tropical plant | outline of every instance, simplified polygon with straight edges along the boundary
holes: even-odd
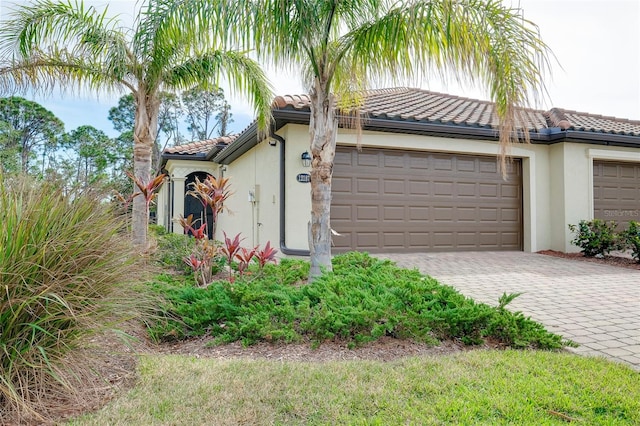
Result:
[[[304,82],[309,89],[311,115],[310,122],[311,182],[311,216],[309,238],[311,257],[310,279],[319,276],[322,268],[331,270],[331,236],[330,213],[332,174],[336,144],[336,135],[340,117],[351,119],[358,129],[361,118],[359,112],[368,88],[378,83],[410,81],[427,77],[453,75],[456,79],[468,81],[486,88],[495,104],[495,111],[499,120],[499,135],[503,160],[510,142],[515,138],[522,107],[529,102],[530,92],[543,88],[542,74],[548,67],[549,48],[541,41],[536,25],[524,18],[522,11],[495,0],[412,0],[396,1],[374,0],[233,0],[228,7],[243,10],[244,22],[234,29],[254,45],[258,56],[275,65],[290,69],[301,66]],[[248,36],[244,35],[249,27],[254,31]]]
[[[144,296],[136,293],[134,283],[140,267],[136,263],[131,244],[124,231],[124,225],[101,199],[78,191],[67,193],[51,182],[36,181],[22,177],[10,178],[0,175],[0,296],[0,423],[4,424],[10,407],[20,410],[25,419],[44,415],[46,394],[59,405],[65,403],[65,398],[80,395],[82,387],[72,386],[69,381],[89,372],[95,367],[96,358],[89,356],[80,363],[73,361],[82,339],[99,331],[115,327],[118,321],[130,319]],[[41,418],[28,423],[46,423]]]
[[[258,263],[261,272],[264,268],[268,262],[278,263],[275,256],[277,254],[278,250],[271,246],[270,241],[268,241],[264,248],[260,249],[259,246],[256,248],[255,257]]]
[[[46,89],[56,86],[129,91],[135,99],[134,142],[134,176],[146,185],[151,180],[151,165],[153,148],[157,133],[161,90],[183,90],[199,85],[203,87],[217,87],[219,76],[223,73],[234,90],[246,94],[257,113],[260,129],[267,129],[270,118],[271,91],[261,68],[243,52],[228,50],[234,41],[229,36],[231,29],[237,27],[239,16],[225,1],[173,0],[148,0],[143,2],[133,28],[127,29],[116,19],[108,19],[106,12],[99,12],[93,7],[85,7],[82,2],[37,0],[32,3],[16,7],[10,15],[6,16],[0,31],[0,49],[11,64],[0,69],[0,91],[26,87]],[[137,196],[133,201],[132,236],[135,245],[145,250],[147,242],[148,211],[142,198]]]
[[[630,249],[633,257],[636,261],[640,263],[640,222],[630,221],[627,229],[620,234],[620,236],[626,248]]]
[[[258,246],[250,249],[245,247],[240,247],[239,251],[236,253],[235,257],[238,261],[237,268],[241,278],[246,270],[253,259],[256,253]]]
[[[228,270],[229,274],[229,281],[232,282],[233,278],[232,264],[236,254],[240,251],[242,239],[240,237],[241,234],[239,233],[232,239],[227,236],[225,231],[223,232],[224,236],[224,244],[221,248],[221,252],[225,257],[227,261]]]
[[[594,219],[590,221],[581,220],[578,225],[568,224],[569,230],[576,235],[571,243],[581,248],[585,257],[603,256],[609,254],[611,250],[615,250],[621,248],[621,242],[615,230],[618,225],[615,221],[604,221],[600,219]]]
[[[225,201],[233,194],[230,189],[229,178],[221,177],[216,179],[213,175],[209,175],[201,182],[197,176],[195,182],[188,184],[192,189],[187,192],[188,195],[191,195],[200,201],[205,212],[209,208],[212,213],[212,224],[210,225],[212,230],[212,238],[215,238],[216,234],[218,218],[225,208]]]

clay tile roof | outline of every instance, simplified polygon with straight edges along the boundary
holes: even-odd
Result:
[[[492,102],[472,99],[418,89],[400,87],[388,89],[377,89],[367,91],[364,98],[364,106],[360,110],[370,118],[384,118],[396,120],[426,122],[442,124],[477,127],[497,128],[498,122]],[[549,127],[543,111],[531,110],[522,110],[520,119],[522,127],[534,131]],[[305,95],[286,95],[277,97],[274,101],[274,107],[281,109],[289,108],[298,109],[309,109],[309,98]]]
[[[581,131],[607,133],[635,136],[640,136],[640,121],[631,120],[599,115],[560,109],[554,109],[561,113],[568,124],[567,129]]]
[[[410,121],[467,127],[498,128],[498,122],[493,103],[485,101],[439,93],[420,89],[399,87],[401,88],[378,89],[367,91],[364,97],[364,105],[360,111],[370,118],[379,118],[403,121]],[[548,111],[529,109],[523,109],[519,112],[517,127],[532,132],[537,132],[552,127],[558,127],[563,130],[572,130],[592,132],[611,133],[636,136],[640,135],[640,121],[622,119],[554,108]],[[310,101],[308,95],[286,95],[276,97],[273,104],[275,109],[309,110]]]
[[[237,137],[237,135],[230,135],[216,138],[192,142],[182,145],[166,148],[163,153],[170,154],[187,155],[202,154],[206,154],[213,149],[221,145],[225,146],[234,141]]]

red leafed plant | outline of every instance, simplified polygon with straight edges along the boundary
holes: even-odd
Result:
[[[278,250],[271,246],[269,240],[263,249],[257,249],[259,248],[254,249],[255,253],[254,255],[259,266],[261,272],[267,262],[278,263],[275,256]]]
[[[129,172],[125,173],[132,179],[134,183],[137,187],[139,191],[133,194],[132,198],[142,194],[145,199],[146,203],[147,212],[148,214],[150,205],[153,200],[157,195],[157,191],[162,185],[167,174],[160,174],[150,181],[146,183]]]
[[[223,253],[227,260],[227,264],[229,269],[229,281],[232,282],[233,280],[232,270],[231,266],[234,258],[240,249],[240,244],[243,239],[240,238],[240,232],[235,236],[233,240],[227,236],[226,232],[223,232],[224,236],[224,244],[220,249],[222,253]]]
[[[206,229],[208,224],[204,223],[198,228],[195,228],[195,222],[193,219],[193,214],[191,214],[185,218],[180,215],[179,220],[181,225],[185,231],[185,233],[191,233],[197,240],[201,240],[207,237]]]
[[[244,248],[245,247],[241,247],[234,257],[238,260],[238,271],[241,277],[244,275],[244,271],[247,269],[249,264],[254,257],[256,253],[257,247],[250,249]]]
[[[218,215],[224,211],[224,203],[232,193],[229,188],[229,178],[222,177],[216,178],[209,174],[202,182],[196,177],[195,182],[191,183],[191,190],[187,192],[199,200],[205,209],[209,206],[213,215],[212,234],[215,239],[216,226],[218,219]]]

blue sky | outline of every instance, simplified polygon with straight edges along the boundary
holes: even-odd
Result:
[[[549,95],[547,100],[531,107],[545,109],[557,107],[610,116],[640,120],[640,3],[636,0],[505,0],[506,4],[520,5],[525,11],[525,16],[539,26],[543,40],[551,47],[560,64],[554,64],[551,77],[546,80]],[[100,97],[55,94],[46,98],[40,96],[31,98],[49,109],[64,122],[68,131],[87,123],[112,135],[116,134],[107,118],[109,108],[116,105],[119,95],[100,95]],[[410,85],[435,91],[488,100],[488,95],[479,90],[454,84],[445,84],[437,80],[415,82]],[[304,93],[303,87],[295,73],[268,70],[276,95]],[[132,22],[136,0],[85,0],[86,4],[102,7],[108,3],[110,12],[121,14],[123,20],[128,26]],[[253,114],[246,101],[241,98],[228,96],[234,115],[233,131],[241,131],[251,122]],[[21,2],[9,0],[0,0],[0,19],[4,19],[11,4]]]

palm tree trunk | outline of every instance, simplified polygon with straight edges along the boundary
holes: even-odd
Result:
[[[144,90],[140,90],[136,95],[136,106],[134,132],[134,148],[133,152],[134,160],[134,174],[141,182],[148,183],[151,178],[152,161],[153,149],[157,132],[157,126],[159,103],[154,95],[145,94]],[[132,208],[132,243],[141,251],[147,251],[147,234],[149,214],[144,196],[137,196],[133,199]],[[133,189],[137,192],[137,187]]]
[[[330,217],[332,176],[336,145],[337,123],[337,117],[335,113],[335,98],[318,78],[310,93],[311,107],[311,141],[310,145],[312,158],[311,175],[311,220],[309,224],[310,270],[309,278],[310,282],[321,274],[323,270],[332,271],[331,256],[331,236]]]

